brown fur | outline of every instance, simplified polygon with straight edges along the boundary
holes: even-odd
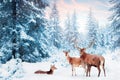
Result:
[[[90,75],[88,76],[90,76],[91,65],[92,66],[97,67],[98,71],[99,71],[98,76],[99,78],[100,74],[101,70],[100,67],[101,65],[104,71],[104,76],[106,76],[104,67],[105,61],[104,57],[102,56],[89,54],[85,52],[85,48],[82,49],[80,49],[81,57],[81,58],[87,65],[87,69],[86,76]]]
[[[101,63],[100,64],[100,65],[104,72],[104,76],[106,76],[105,67],[105,58],[103,56],[97,55],[99,58]]]
[[[44,71],[40,70],[33,72],[36,74],[53,74],[54,70],[57,69],[54,65],[51,65],[51,67],[49,71]]]
[[[81,58],[71,57],[69,55],[67,51],[62,51],[64,52],[67,59],[70,64],[71,64],[72,68],[72,75],[73,77],[73,73],[74,71],[76,77],[76,74],[75,67],[79,67],[81,65],[86,71],[86,66],[84,62],[83,62]]]

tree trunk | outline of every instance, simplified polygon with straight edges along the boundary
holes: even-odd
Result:
[[[12,28],[13,28],[12,33],[12,45],[13,43],[12,48],[12,54],[13,58],[17,58],[18,56],[18,55],[19,49],[18,51],[19,47],[17,46],[19,46],[18,42],[19,44],[18,39],[19,38],[17,29],[16,24],[16,0],[12,0],[12,21],[13,19],[12,25],[13,23]]]

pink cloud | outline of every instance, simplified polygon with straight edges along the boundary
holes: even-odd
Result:
[[[58,8],[60,12],[64,12],[60,14],[69,13],[67,12],[72,13],[74,10],[79,11],[87,11],[87,10],[89,6],[85,4],[82,4],[78,3],[74,0],[71,1],[71,4],[68,4],[63,1],[65,0],[59,0],[57,6],[58,4]]]

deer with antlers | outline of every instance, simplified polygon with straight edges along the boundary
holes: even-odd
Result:
[[[72,75],[73,77],[74,72],[76,77],[76,72],[75,67],[79,67],[81,65],[85,70],[86,72],[86,65],[82,60],[79,56],[79,58],[75,57],[70,57],[68,53],[70,52],[68,51],[63,51],[65,54],[67,61],[68,59],[69,64],[71,64],[72,68]]]
[[[80,52],[81,57],[80,55],[80,57],[84,62],[85,63],[87,64],[87,69],[86,76],[90,76],[91,66],[93,66],[97,68],[98,70],[98,78],[100,76],[100,72],[101,72],[100,66],[101,66],[104,72],[104,76],[106,76],[105,70],[104,65],[105,67],[105,58],[103,56],[97,55],[93,54],[95,55],[86,53],[86,48],[82,48],[82,49],[76,46],[76,47]],[[94,42],[92,42],[89,46],[88,48],[92,46]]]

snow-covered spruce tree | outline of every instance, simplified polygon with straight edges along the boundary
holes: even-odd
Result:
[[[61,40],[62,42],[61,37],[61,31],[62,33],[61,29],[62,30],[59,24],[60,23],[59,18],[59,13],[57,7],[57,1],[55,0],[53,0],[53,2],[51,6],[51,10],[49,22],[49,26],[48,29],[49,27],[50,41],[51,45],[52,45],[58,48],[58,50],[61,46]]]
[[[69,46],[70,40],[70,25],[71,27],[70,15],[68,14],[66,15],[65,26],[67,28],[64,29],[64,33],[62,33],[66,35],[63,35],[63,37],[64,41],[65,41],[63,45],[64,49],[70,49],[70,44]]]
[[[0,2],[0,26],[1,30],[0,28],[1,31],[0,36],[0,62],[2,63],[6,63],[5,65],[7,64],[6,62],[12,58],[13,55],[13,58],[16,58],[14,59],[11,60],[16,60],[18,59],[15,59],[19,57],[19,38],[20,40],[19,34],[19,30],[16,25],[17,25],[16,18],[16,0],[3,0],[1,1]],[[14,76],[12,75],[16,75],[14,74],[19,75],[17,74],[21,75],[21,73],[19,73],[23,70],[21,69],[22,67],[18,65],[22,65],[21,64],[20,62],[16,62],[16,64],[15,65],[11,64],[9,64],[6,66],[9,68],[5,68],[5,70],[2,72],[0,72],[1,77],[0,79],[3,80],[13,80],[10,78]],[[15,66],[16,68],[11,69],[11,67],[12,67]],[[6,75],[4,75],[4,71],[8,74]],[[18,76],[21,77],[23,76]],[[2,66],[1,68],[3,68]]]
[[[95,52],[95,53],[104,54],[106,50],[110,48],[111,44],[110,46],[111,42],[110,44],[110,32],[108,31],[110,31],[109,27],[105,26],[107,27],[101,28],[99,27],[97,30],[97,40],[96,38],[97,42],[97,46]]]
[[[0,11],[1,9],[0,14],[0,29],[1,27],[0,31],[1,29],[0,34],[0,52],[4,53],[3,54],[1,58],[2,62],[4,63],[10,59],[11,59],[11,58],[13,54],[14,59],[16,56],[16,52],[18,52],[18,49],[15,47],[18,47],[16,40],[18,40],[18,31],[16,29],[16,21],[15,23],[16,19],[16,4],[15,0],[2,0],[0,3]]]
[[[102,33],[104,36],[103,43],[104,41],[104,47],[105,49],[109,49],[113,51],[113,48],[112,47],[114,42],[113,42],[111,38],[112,36],[111,31],[112,33],[112,29],[111,25],[107,25],[106,27],[102,29],[103,32]]]
[[[95,41],[94,42],[93,48],[96,48],[97,46],[97,32],[98,24],[94,16],[93,17],[92,9],[90,8],[88,16],[88,20],[87,24],[88,30],[88,38],[89,42]]]
[[[20,55],[20,58],[24,61],[32,62],[41,61],[43,58],[48,57],[48,52],[46,51],[47,43],[48,43],[47,40],[46,33],[44,33],[46,29],[47,24],[47,20],[44,18],[45,14],[44,16],[45,12],[44,14],[45,7],[49,5],[49,1],[47,0],[46,1],[42,0],[20,0],[18,1],[17,10],[17,17],[18,15],[17,19],[18,25],[17,25],[20,29],[21,27],[20,34],[20,38],[21,38],[19,51]]]
[[[110,0],[110,3],[113,5],[111,9],[109,10],[113,11],[113,13],[111,17],[110,17],[112,22],[111,27],[112,25],[112,31],[113,29],[112,34],[112,41],[114,42],[113,47],[114,49],[118,47],[120,48],[120,0]]]
[[[105,34],[103,29],[100,29],[99,27],[97,34],[97,39],[98,45],[96,46],[103,47],[104,47],[104,39],[105,35],[103,34]]]
[[[78,28],[77,15],[76,11],[74,9],[73,15],[72,13],[71,23],[72,21],[71,26],[71,30],[74,30],[70,32],[72,33],[72,36],[73,37],[71,41],[72,41],[73,48],[76,43],[75,41],[79,41],[79,36],[80,38]]]
[[[75,44],[77,44],[75,42],[76,40],[79,41],[79,37],[78,34],[79,36],[78,27],[77,18],[75,10],[74,13],[73,13],[71,18],[69,15],[67,15],[67,19],[65,21],[65,27],[66,27],[64,31],[65,35],[65,38],[64,38],[66,42],[66,46],[65,44],[66,48],[71,49],[73,49]]]
[[[0,45],[1,51],[3,54],[1,58],[2,62],[6,62],[7,60],[11,59],[12,55],[15,58],[19,57],[24,61],[36,61],[38,57],[40,60],[45,57],[48,56],[47,53],[44,48],[41,44],[43,43],[44,45],[44,42],[40,41],[41,35],[43,34],[44,36],[43,30],[44,32],[46,24],[46,19],[44,19],[44,10],[47,5],[48,7],[48,0],[44,1],[45,0],[28,0],[30,1],[24,0],[4,0],[0,1],[0,8],[1,12],[0,13],[0,20],[1,24],[0,25],[1,29],[0,38],[1,36]],[[34,54],[33,55],[34,51],[38,51],[38,53]],[[32,60],[29,59],[33,58],[32,59]],[[35,48],[36,47],[38,48]]]

